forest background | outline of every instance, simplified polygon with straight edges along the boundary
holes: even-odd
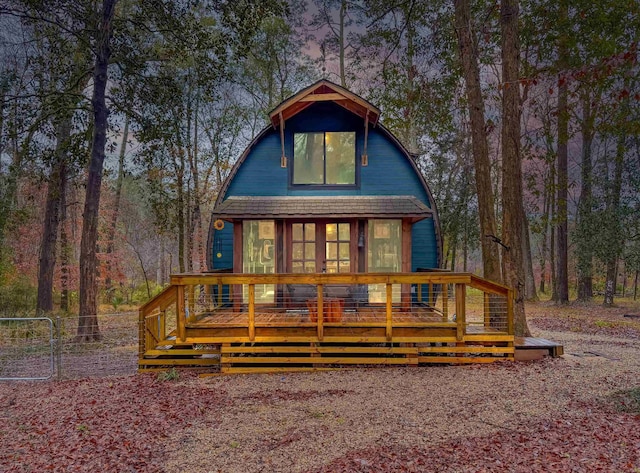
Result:
[[[342,85],[382,108],[381,120],[411,152],[435,195],[444,239],[443,266],[452,270],[474,272],[515,286],[528,300],[543,297],[562,303],[604,295],[604,303],[611,306],[618,292],[637,292],[640,257],[640,101],[637,45],[640,38],[640,3],[636,0],[505,0],[501,2],[482,0],[358,0],[269,1],[0,0],[0,311],[12,315],[54,311],[91,316],[102,303],[115,310],[124,305],[138,305],[159,291],[171,273],[206,270],[206,245],[210,211],[224,179],[250,140],[267,124],[267,112],[291,94],[323,77]],[[90,316],[88,328],[79,327],[78,337],[93,338]],[[517,265],[504,264],[516,255]]]

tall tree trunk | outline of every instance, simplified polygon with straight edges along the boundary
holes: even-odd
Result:
[[[524,301],[525,279],[521,240],[523,233],[522,225],[524,220],[522,180],[520,149],[519,47],[518,30],[519,0],[501,0],[501,31],[503,94],[502,109],[502,206],[503,211],[502,240],[506,248],[503,252],[503,271],[505,283],[515,290],[514,313],[514,327],[516,336],[530,336],[525,314]]]
[[[620,217],[620,202],[624,161],[626,135],[623,131],[619,137],[617,146],[615,159],[614,178],[611,188],[606,210],[607,216],[607,229],[606,233],[608,237],[606,243],[608,252],[608,256],[606,260],[606,274],[605,293],[603,306],[613,306],[614,300],[616,289],[617,263],[624,245],[624,238],[622,232]]]
[[[129,128],[129,118],[125,116],[125,121],[119,156],[118,172],[116,184],[113,213],[107,232],[106,263],[105,293],[109,303],[111,294],[113,292],[111,276],[111,271],[113,270],[111,258],[113,254],[115,245],[115,237],[120,206],[123,182],[124,178],[124,161],[126,150]]]
[[[484,101],[481,89],[477,53],[471,21],[469,0],[454,0],[456,30],[458,38],[458,48],[463,67],[463,74],[465,80],[472,134],[472,145],[478,201],[478,209],[481,233],[481,242],[484,276],[489,279],[498,282],[502,281],[498,246],[491,237],[497,237],[496,222],[494,206],[494,195],[492,190],[491,169],[485,126],[485,115]]]
[[[525,274],[525,296],[527,301],[537,301],[538,299],[536,288],[535,278],[533,268],[532,254],[529,224],[528,219],[523,210],[522,214],[523,218],[522,233],[523,231],[522,240],[523,246],[522,246]]]
[[[559,51],[558,68],[560,72],[559,78],[558,105],[558,131],[557,162],[558,192],[557,203],[557,269],[556,273],[557,287],[557,302],[561,304],[568,303],[568,211],[567,207],[568,193],[568,125],[569,121],[568,104],[568,91],[567,82],[562,76],[566,71],[568,60],[568,54],[567,35],[561,32],[559,40]],[[566,0],[560,0],[560,20],[564,25],[568,24],[568,8]]]
[[[577,300],[582,301],[590,301],[593,294],[592,283],[593,261],[593,220],[592,209],[593,205],[592,190],[592,166],[591,151],[593,139],[593,129],[594,117],[591,110],[591,94],[586,90],[581,93],[583,113],[581,130],[582,135],[581,189],[578,210],[576,238],[577,268],[578,275]]]
[[[71,249],[68,234],[68,227],[67,190],[67,181],[66,179],[60,183],[64,186],[61,189],[60,212],[60,283],[61,287],[60,310],[64,312],[69,312],[69,277],[70,257]]]
[[[112,32],[112,23],[116,0],[103,0],[102,5],[101,17],[99,22],[96,41],[96,55],[93,76],[93,90],[92,99],[94,126],[86,190],[81,243],[80,264],[80,297],[79,320],[77,334],[77,341],[95,341],[101,338],[98,324],[97,311],[97,281],[98,261],[97,256],[98,218],[102,177],[108,121],[108,112],[105,95],[108,78],[108,67],[110,56],[110,43]]]
[[[60,221],[60,212],[62,196],[65,189],[67,162],[67,149],[71,132],[71,116],[61,118],[56,127],[56,145],[54,162],[52,163],[49,179],[40,252],[36,309],[37,313],[49,312],[53,310],[53,285],[58,232]]]
[[[347,0],[342,0],[340,5],[339,16],[339,64],[340,82],[342,86],[346,88],[345,56],[345,20],[347,12]]]

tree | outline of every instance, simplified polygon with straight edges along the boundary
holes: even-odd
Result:
[[[476,186],[478,198],[478,209],[481,231],[481,242],[484,276],[489,279],[496,281],[502,281],[498,248],[492,238],[497,238],[497,230],[495,213],[493,189],[491,179],[491,165],[486,134],[486,129],[484,99],[482,94],[475,35],[471,20],[469,0],[454,0],[456,33],[458,38],[458,47],[463,69],[471,127]]]
[[[514,317],[515,335],[520,336],[530,336],[524,309],[525,286],[524,263],[521,240],[523,233],[524,214],[520,149],[520,131],[519,58],[518,15],[519,7],[518,0],[501,0],[501,39],[503,92],[502,115],[502,240],[504,245],[503,258],[503,271],[505,283],[515,291]]]

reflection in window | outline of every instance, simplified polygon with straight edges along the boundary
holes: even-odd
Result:
[[[325,133],[294,133],[294,142],[293,184],[316,184],[339,185],[355,185],[355,132],[327,132]]]
[[[292,223],[292,273],[316,273],[315,246],[315,223]]]
[[[368,272],[400,272],[402,260],[402,224],[401,220],[369,220],[368,226],[369,230],[368,241]],[[369,285],[369,298],[370,302],[386,302],[386,288],[384,284]],[[393,302],[398,302],[400,299],[400,294],[393,293]]]
[[[274,221],[243,221],[243,273],[271,274],[275,272],[275,226]],[[272,285],[261,284],[255,286],[255,302],[274,302],[275,287]],[[248,303],[248,285],[243,286],[243,300]]]
[[[350,272],[350,223],[333,223],[326,225],[326,273]]]

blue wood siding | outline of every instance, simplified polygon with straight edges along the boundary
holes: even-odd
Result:
[[[325,102],[312,105],[285,123],[285,149],[289,167],[283,169],[280,165],[281,147],[279,130],[271,130],[256,143],[238,169],[229,186],[225,198],[231,196],[320,196],[343,195],[413,195],[430,207],[428,196],[416,171],[402,150],[378,128],[369,128],[368,143],[368,166],[360,166],[364,145],[364,124],[362,119],[335,103]],[[293,133],[311,131],[356,131],[356,144],[357,188],[310,189],[298,186],[289,186],[293,160]],[[437,266],[437,240],[433,219],[428,219],[414,224],[412,235],[412,269]],[[226,225],[222,232],[216,232],[223,240],[224,258],[216,258],[215,247],[212,253],[215,268],[232,267],[232,244],[233,234]]]

